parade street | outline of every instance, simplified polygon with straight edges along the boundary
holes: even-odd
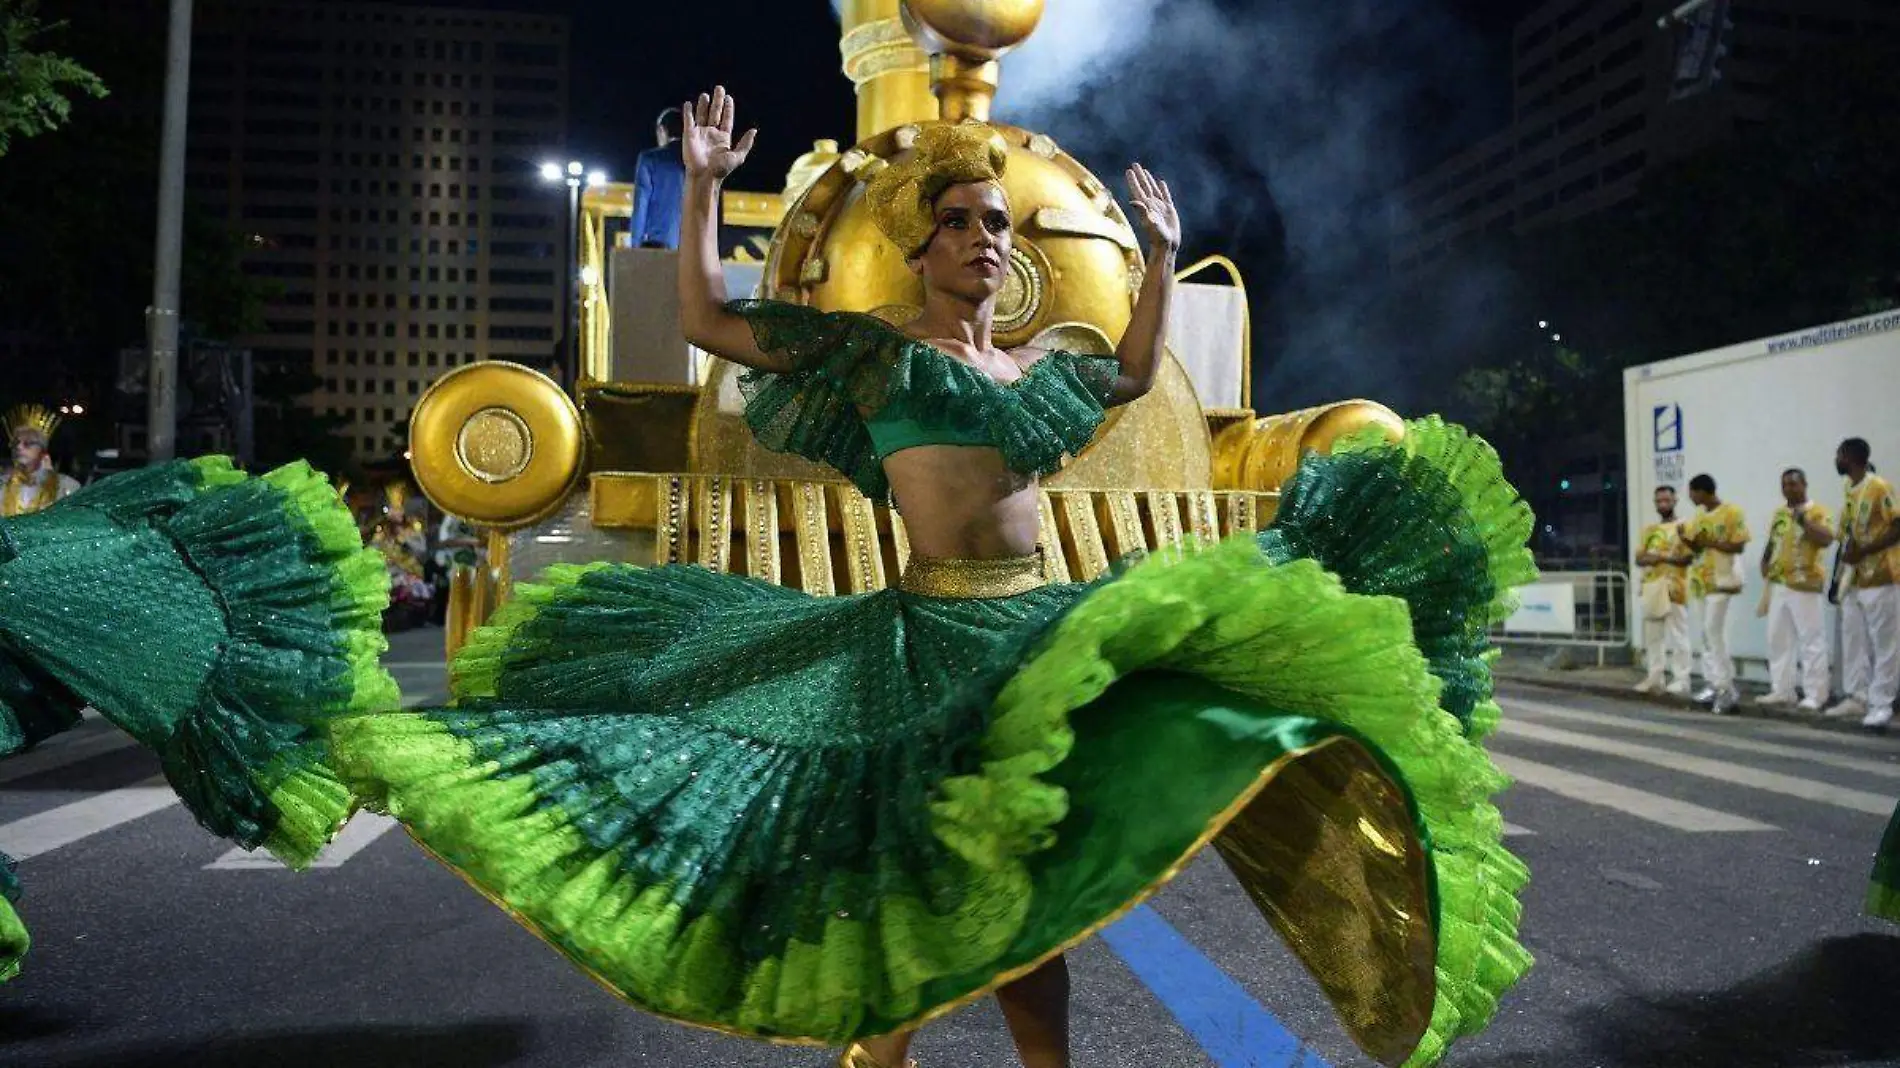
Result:
[[[812,1066],[833,1063],[823,1051],[765,1047],[657,1021],[622,1005],[424,855],[387,820],[361,813],[313,870],[299,875],[232,849],[199,829],[160,780],[155,760],[98,719],[0,767],[0,849],[22,858],[23,911],[36,940],[20,979],[0,989],[0,1063],[12,1068],[495,1066]],[[1868,864],[1900,786],[1900,739],[1824,731],[1792,723],[1715,716],[1516,686],[1505,691],[1506,724],[1492,747],[1518,784],[1502,801],[1511,843],[1532,868],[1522,934],[1539,961],[1486,1034],[1455,1049],[1448,1063],[1479,1068],[1840,1068],[1900,1064],[1900,931],[1859,917]],[[1304,974],[1212,854],[1151,903],[1074,954],[1076,1063],[1091,1068],[1272,1068],[1364,1065]],[[922,1068],[1012,1066],[1001,1015],[987,1002],[931,1027],[915,1050]],[[400,634],[388,661],[412,701],[443,699],[439,631]]]

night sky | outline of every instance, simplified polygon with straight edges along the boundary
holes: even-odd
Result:
[[[823,0],[747,6],[770,14],[727,13],[741,5],[630,3],[625,0],[552,0],[536,4],[465,1],[444,6],[561,11],[573,17],[572,154],[625,177],[637,152],[649,145],[652,118],[662,109],[720,80],[739,97],[744,123],[761,127],[761,142],[738,187],[775,190],[792,160],[820,137],[849,140],[855,128],[852,88],[840,72],[836,22]],[[1508,110],[1508,46],[1512,24],[1537,0],[1438,0],[1438,5],[1484,40],[1489,77],[1471,78],[1471,84],[1490,84],[1492,92],[1476,96],[1461,90],[1451,99],[1420,98],[1420,123],[1447,130],[1446,152],[1475,130],[1481,133],[1503,122]],[[1422,157],[1416,168],[1434,162]],[[1274,0],[1251,0],[1256,7]]]

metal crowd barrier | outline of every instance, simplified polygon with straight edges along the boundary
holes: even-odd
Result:
[[[1544,571],[1536,582],[1520,590],[1520,610],[1491,628],[1492,639],[1502,645],[1555,646],[1594,649],[1599,667],[1608,663],[1609,650],[1630,648],[1631,589],[1629,573],[1619,570]]]

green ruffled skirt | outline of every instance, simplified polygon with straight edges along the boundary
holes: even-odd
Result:
[[[0,521],[0,758],[77,724],[89,705],[159,755],[166,778],[205,828],[249,848],[266,848],[294,867],[306,866],[348,817],[355,800],[328,767],[327,718],[397,706],[397,687],[378,665],[387,588],[380,559],[362,547],[353,519],[326,480],[301,463],[253,478],[220,457],[158,465],[105,479],[42,512]],[[0,980],[15,974],[29,939],[11,905],[20,891],[9,864],[0,856]]]
[[[1897,804],[1886,830],[1875,860],[1866,901],[1866,910],[1869,914],[1900,923],[1900,804]]]
[[[1528,518],[1486,445],[1436,421],[1415,425],[1403,449],[1361,440],[1305,462],[1268,533],[1137,562],[1102,580],[991,599],[934,598],[896,590],[830,599],[690,567],[558,567],[517,595],[455,660],[455,707],[339,718],[332,726],[337,771],[365,798],[400,818],[426,849],[610,989],[648,1012],[734,1034],[829,1045],[914,1026],[977,998],[1082,940],[1154,892],[1211,841],[1318,979],[1355,1037],[1382,1062],[1431,1063],[1454,1037],[1480,1029],[1529,960],[1514,938],[1525,869],[1500,846],[1501,820],[1488,798],[1506,783],[1474,740],[1495,721],[1483,632],[1529,573]]]

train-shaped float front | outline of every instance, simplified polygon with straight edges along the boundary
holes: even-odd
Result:
[[[419,486],[443,511],[486,530],[487,559],[452,579],[447,640],[451,651],[509,595],[511,582],[557,562],[695,563],[825,595],[882,589],[900,573],[909,553],[902,518],[825,467],[758,447],[742,422],[737,367],[692,349],[679,331],[672,251],[615,246],[610,220],[631,214],[632,187],[609,184],[584,193],[579,233],[580,377],[571,393],[537,371],[500,361],[470,365],[438,379],[417,405],[411,423],[411,459]],[[1169,333],[1169,358],[1151,395],[1114,413],[1088,447],[1044,486],[1041,522],[1045,564],[1053,580],[1090,579],[1119,557],[1258,528],[1271,519],[1280,487],[1302,454],[1369,425],[1399,437],[1402,421],[1381,405],[1357,400],[1261,418],[1252,410],[1247,295],[1234,264],[1216,255],[1182,270]],[[1002,53],[1029,37],[1041,13],[1041,0],[845,0],[841,13],[843,68],[858,90],[857,141],[848,150],[823,140],[794,165],[780,194],[724,193],[728,290],[827,309],[865,311],[899,322],[915,314],[922,285],[873,226],[862,196],[865,180],[911,148],[922,123],[989,118]],[[1046,134],[999,124],[1011,152],[1005,185],[1019,225],[996,318],[996,343],[1109,353],[1130,317],[1145,266],[1133,231],[1108,187]],[[1226,285],[1193,282],[1223,272]]]

